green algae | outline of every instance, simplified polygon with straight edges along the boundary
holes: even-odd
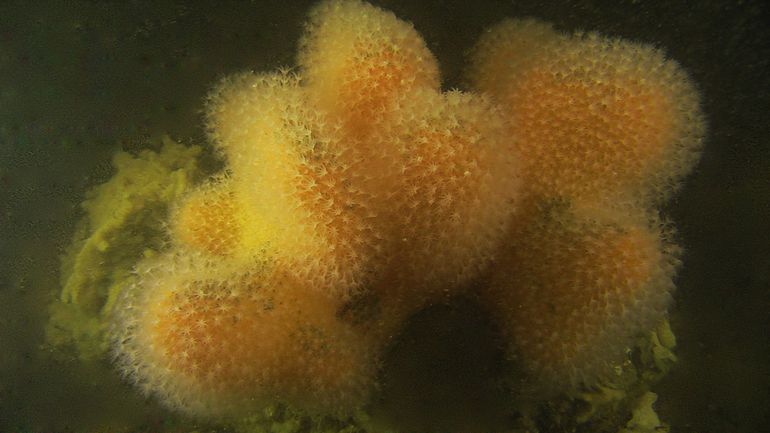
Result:
[[[49,306],[50,319],[46,327],[46,342],[55,347],[74,347],[77,356],[83,359],[93,359],[104,355],[108,348],[106,331],[109,317],[116,299],[123,289],[132,279],[132,269],[141,257],[151,255],[162,249],[165,241],[164,222],[169,206],[187,190],[201,175],[198,160],[202,150],[199,146],[187,147],[163,136],[160,151],[144,150],[135,155],[120,151],[113,157],[114,175],[110,180],[91,189],[81,206],[85,215],[79,224],[69,248],[62,258],[61,273],[62,290],[59,297]]]
[[[657,394],[650,392],[645,392],[637,401],[635,406],[632,411],[632,417],[623,429],[617,433],[667,433],[670,431],[668,426],[663,425],[653,407],[654,404],[657,399]]]
[[[540,431],[571,431],[581,433],[648,433],[652,431],[666,432],[666,426],[658,417],[653,407],[657,395],[650,391],[654,385],[668,374],[677,360],[673,352],[676,340],[668,321],[664,319],[657,327],[638,339],[633,346],[627,348],[625,360],[614,368],[614,375],[603,379],[600,383],[573,396],[563,396],[538,404],[535,410],[524,414],[520,431],[529,431],[523,426],[532,426]],[[658,430],[648,430],[652,424]]]

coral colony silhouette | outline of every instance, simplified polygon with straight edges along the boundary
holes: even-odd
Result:
[[[379,359],[408,317],[431,305],[472,290],[503,332],[510,356],[518,361],[538,388],[562,392],[598,382],[623,355],[633,338],[664,319],[678,261],[671,227],[659,218],[657,209],[672,193],[697,160],[705,129],[696,91],[681,68],[653,47],[593,34],[565,35],[536,20],[506,20],[485,33],[474,50],[469,70],[472,91],[441,91],[438,64],[415,29],[392,14],[357,0],[333,0],[320,3],[311,11],[299,49],[297,70],[240,74],[225,79],[210,93],[206,108],[210,139],[227,164],[226,169],[189,193],[170,215],[171,248],[138,264],[138,281],[124,292],[111,328],[119,369],[146,393],[155,395],[168,406],[199,416],[237,415],[276,401],[327,414],[348,414],[364,405],[375,386]]]

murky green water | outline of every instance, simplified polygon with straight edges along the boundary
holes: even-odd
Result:
[[[0,432],[227,431],[230,427],[190,420],[169,412],[122,382],[107,359],[80,360],[77,353],[44,345],[44,326],[48,319],[48,304],[61,291],[59,264],[81,214],[78,206],[86,190],[112,176],[110,158],[119,150],[138,152],[166,134],[185,144],[206,144],[201,115],[202,101],[212,84],[225,75],[244,70],[269,70],[293,64],[297,40],[311,2],[219,2],[211,5],[170,2],[8,2],[0,4]],[[573,1],[561,4],[533,1],[511,2],[435,1],[385,1],[378,4],[414,24],[440,62],[445,88],[461,87],[465,55],[481,32],[502,17],[536,16],[566,30],[592,30],[660,46],[689,72],[702,93],[709,131],[703,158],[667,211],[678,227],[685,254],[671,317],[680,362],[655,388],[658,414],[676,432],[755,432],[770,424],[770,159],[770,34],[765,20],[770,13],[760,2],[623,2]],[[393,370],[423,378],[411,387],[395,380],[383,393],[382,411],[428,429],[451,431],[465,422],[491,429],[505,424],[505,413],[495,402],[506,397],[473,368],[494,369],[498,355],[486,324],[475,323],[474,309],[450,308],[427,313],[399,346],[405,350],[388,358]],[[449,374],[431,374],[431,364],[408,355],[426,331],[449,316],[472,323],[477,332],[442,337],[426,352],[438,358],[467,342],[484,341],[476,358],[456,360],[453,371],[465,376],[454,384]],[[467,385],[484,398],[454,402],[445,395],[463,395]],[[393,404],[404,392],[415,399]],[[414,394],[432,396],[432,402],[421,402]],[[293,431],[308,431],[304,424]]]

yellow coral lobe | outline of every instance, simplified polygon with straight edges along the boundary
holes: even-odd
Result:
[[[185,199],[183,203],[172,218],[173,226],[172,231],[176,239],[184,245],[206,253],[220,256],[231,254],[241,241],[242,231],[241,223],[238,219],[238,205],[232,192],[226,189],[216,187],[212,189],[206,188],[195,192]]]
[[[300,172],[307,163],[312,152],[322,153],[325,139],[318,137],[316,127],[321,121],[306,104],[305,98],[300,91],[298,77],[289,74],[277,73],[273,74],[244,74],[225,80],[212,93],[209,98],[208,117],[212,138],[224,151],[232,174],[231,178],[232,188],[238,196],[244,198],[244,205],[250,208],[251,213],[269,222],[271,227],[287,227],[296,228],[303,215],[297,209],[297,200],[294,196],[302,177]]]
[[[356,0],[323,1],[311,11],[305,34],[302,40],[298,60],[309,91],[321,108],[331,113],[335,119],[341,119],[351,133],[356,135],[368,130],[371,119],[386,114],[393,98],[405,95],[414,89],[422,87],[438,90],[440,85],[437,63],[423,40],[410,23],[399,20],[391,13]]]
[[[533,20],[508,20],[496,27],[478,43],[472,77],[476,87],[493,95],[508,109],[512,121],[511,134],[516,137],[525,172],[534,193],[547,196],[565,196],[582,200],[595,200],[600,197],[615,199],[622,195],[638,197],[644,204],[655,203],[670,195],[679,180],[688,172],[697,158],[704,132],[704,126],[695,89],[677,64],[652,47],[600,36],[595,34],[568,36],[555,33],[549,26]]]
[[[361,268],[367,256],[366,250],[377,247],[376,233],[371,225],[364,223],[363,216],[372,210],[366,204],[367,200],[355,186],[361,174],[350,170],[340,152],[344,150],[337,130],[328,122],[324,113],[313,106],[299,85],[299,77],[285,73],[270,74],[244,74],[223,82],[210,96],[208,115],[212,136],[224,151],[232,171],[231,182],[234,193],[239,197],[245,227],[259,226],[265,229],[260,237],[268,247],[267,255],[295,270],[297,276],[313,283],[315,289],[347,296],[361,284]]]
[[[305,99],[299,89],[299,77],[288,73],[261,74],[245,73],[224,79],[209,95],[207,109],[207,121],[210,135],[215,145],[224,152],[236,180],[249,176],[255,187],[266,187],[275,182],[282,186],[294,173],[294,169],[300,156],[312,151],[311,128],[313,117],[305,107]],[[251,193],[270,197],[272,190],[261,194],[263,190],[256,189]]]
[[[676,261],[658,232],[621,215],[614,221],[592,214],[573,214],[569,211],[556,210],[548,212],[546,221],[521,232],[503,261],[509,268],[495,276],[484,298],[495,316],[500,320],[512,346],[512,352],[543,386],[564,389],[564,383],[591,385],[609,373],[612,365],[622,359],[625,348],[637,334],[645,331],[662,319],[673,285],[672,280]]]

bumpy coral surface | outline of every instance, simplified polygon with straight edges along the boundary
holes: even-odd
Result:
[[[697,159],[704,127],[698,107],[698,95],[682,70],[653,47],[593,34],[565,35],[553,31],[550,25],[533,20],[509,20],[495,26],[481,38],[474,53],[470,77],[478,90],[492,94],[507,107],[512,118],[511,134],[521,140],[520,155],[529,187],[534,193],[583,200],[608,199],[614,202],[631,198],[656,203],[670,195]]]
[[[499,271],[494,274],[489,285],[482,289],[482,296],[504,333],[514,345],[516,355],[542,391],[557,392],[585,383],[595,383],[597,378],[608,379],[614,365],[621,365],[625,354],[622,349],[642,329],[651,329],[663,319],[673,284],[671,279],[678,264],[675,247],[663,232],[646,224],[644,219],[621,213],[554,205],[538,209],[537,220],[516,230],[506,255],[501,258]]]
[[[331,0],[313,8],[300,47],[298,72],[244,73],[226,79],[212,91],[206,110],[211,140],[227,163],[227,169],[189,193],[176,205],[169,222],[170,248],[137,264],[137,282],[124,293],[112,324],[114,347],[120,369],[141,388],[173,407],[198,415],[240,414],[275,402],[324,413],[346,414],[364,405],[376,385],[378,363],[384,349],[411,314],[473,288],[508,340],[510,356],[526,368],[533,385],[565,392],[597,382],[622,355],[630,340],[664,318],[677,260],[669,228],[660,222],[655,207],[668,197],[696,160],[704,129],[694,89],[678,66],[653,48],[594,35],[562,35],[535,21],[505,21],[484,36],[477,46],[470,71],[475,90],[441,92],[437,63],[414,28],[387,12],[356,0]]]

